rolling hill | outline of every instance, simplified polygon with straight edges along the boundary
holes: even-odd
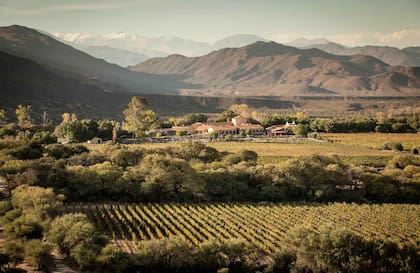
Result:
[[[188,88],[188,84],[183,83],[171,77],[146,74],[133,72],[121,67],[93,57],[70,46],[54,39],[49,36],[32,29],[25,27],[14,25],[7,27],[0,27],[0,50],[13,55],[31,60],[44,66],[81,75],[87,80],[93,80],[120,86],[129,91],[139,93],[176,93],[176,88]],[[110,89],[107,91],[116,91]]]
[[[197,90],[204,94],[229,95],[309,95],[354,95],[361,96],[365,95],[384,96],[419,95],[420,88],[420,68],[393,67],[373,57],[365,55],[341,56],[333,55],[317,49],[300,49],[271,42],[258,42],[241,48],[228,48],[219,50],[200,57],[187,57],[180,55],[172,55],[165,58],[155,58],[131,67],[133,71],[163,75],[170,75],[182,78],[185,82],[203,87]]]

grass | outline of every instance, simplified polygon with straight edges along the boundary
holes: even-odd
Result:
[[[277,164],[294,157],[311,155],[315,154],[332,155],[337,155],[342,158],[345,163],[357,165],[367,165],[375,167],[383,167],[392,157],[401,153],[401,152],[385,150],[380,149],[384,142],[401,142],[407,151],[414,145],[420,146],[420,134],[392,134],[370,133],[359,133],[349,134],[321,134],[325,139],[330,140],[321,142],[312,140],[307,140],[289,141],[273,143],[245,142],[210,142],[205,144],[221,151],[225,151],[234,153],[244,149],[255,151],[259,155],[258,163],[263,164]],[[128,146],[131,148],[141,147],[142,148],[164,148],[169,146],[176,145],[176,143],[143,143]],[[88,145],[89,149],[96,150],[105,148],[105,145]]]
[[[402,144],[405,150],[409,150],[413,147],[420,147],[420,134],[398,133],[356,133],[354,134],[336,133],[333,134],[322,134],[322,137],[327,140],[333,141],[336,143],[344,144],[352,146],[369,148],[374,149],[380,149],[382,145],[386,142],[398,142]]]

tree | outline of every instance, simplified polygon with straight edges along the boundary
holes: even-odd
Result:
[[[0,122],[4,120],[2,119],[4,119],[6,115],[6,111],[5,110],[0,108]]]
[[[306,119],[308,117],[302,112],[297,112],[295,116],[298,121],[301,121]]]
[[[143,135],[149,130],[157,126],[158,118],[157,114],[149,108],[147,100],[138,96],[133,96],[130,101],[127,108],[123,112],[125,119],[125,129],[129,131],[133,132],[133,136]]]
[[[223,112],[218,116],[217,121],[220,122],[227,121],[231,121],[231,119],[237,115],[234,111],[230,110],[227,110]]]
[[[37,215],[44,219],[48,216],[54,215],[56,211],[60,208],[61,202],[57,196],[56,196],[51,188],[45,189],[41,187],[31,186],[25,185],[21,185],[12,191],[12,201],[13,207],[21,209],[25,213],[32,215]]]
[[[88,268],[95,261],[96,257],[100,254],[102,249],[107,243],[106,238],[96,231],[96,229],[92,223],[88,219],[86,215],[78,213],[80,214],[66,214],[57,218],[51,223],[51,227],[48,234],[48,240],[53,243],[57,244],[61,252],[68,257],[70,257],[76,261],[81,268]]]
[[[229,110],[231,110],[236,113],[244,117],[251,117],[252,111],[252,109],[246,104],[234,104],[229,107]]]
[[[37,271],[38,270],[43,267],[47,264],[51,257],[50,253],[52,249],[51,245],[38,239],[33,239],[35,240],[30,240],[24,243],[24,247],[25,257],[30,263],[37,267]]]
[[[303,136],[307,136],[308,132],[308,126],[303,124],[299,124],[294,127],[296,128],[293,128],[293,133],[296,135]]]
[[[19,104],[16,110],[15,111],[16,116],[18,121],[18,125],[21,126],[29,126],[32,124],[32,120],[30,115],[32,111],[32,107],[30,105],[24,106]]]

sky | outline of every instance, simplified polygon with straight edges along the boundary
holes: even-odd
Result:
[[[420,0],[240,0],[121,0],[117,1],[101,0],[0,0],[0,26],[18,24],[50,32],[88,32],[104,34],[119,31],[149,36],[173,36],[206,42],[213,42],[226,36],[238,34],[255,34],[279,42],[288,42],[298,38],[324,38],[350,46],[371,44],[401,47],[410,46],[420,46]]]

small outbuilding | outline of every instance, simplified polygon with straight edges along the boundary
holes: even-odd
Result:
[[[103,140],[102,139],[98,137],[96,137],[92,138],[93,139],[87,141],[87,143],[92,144],[99,144],[103,143]]]

